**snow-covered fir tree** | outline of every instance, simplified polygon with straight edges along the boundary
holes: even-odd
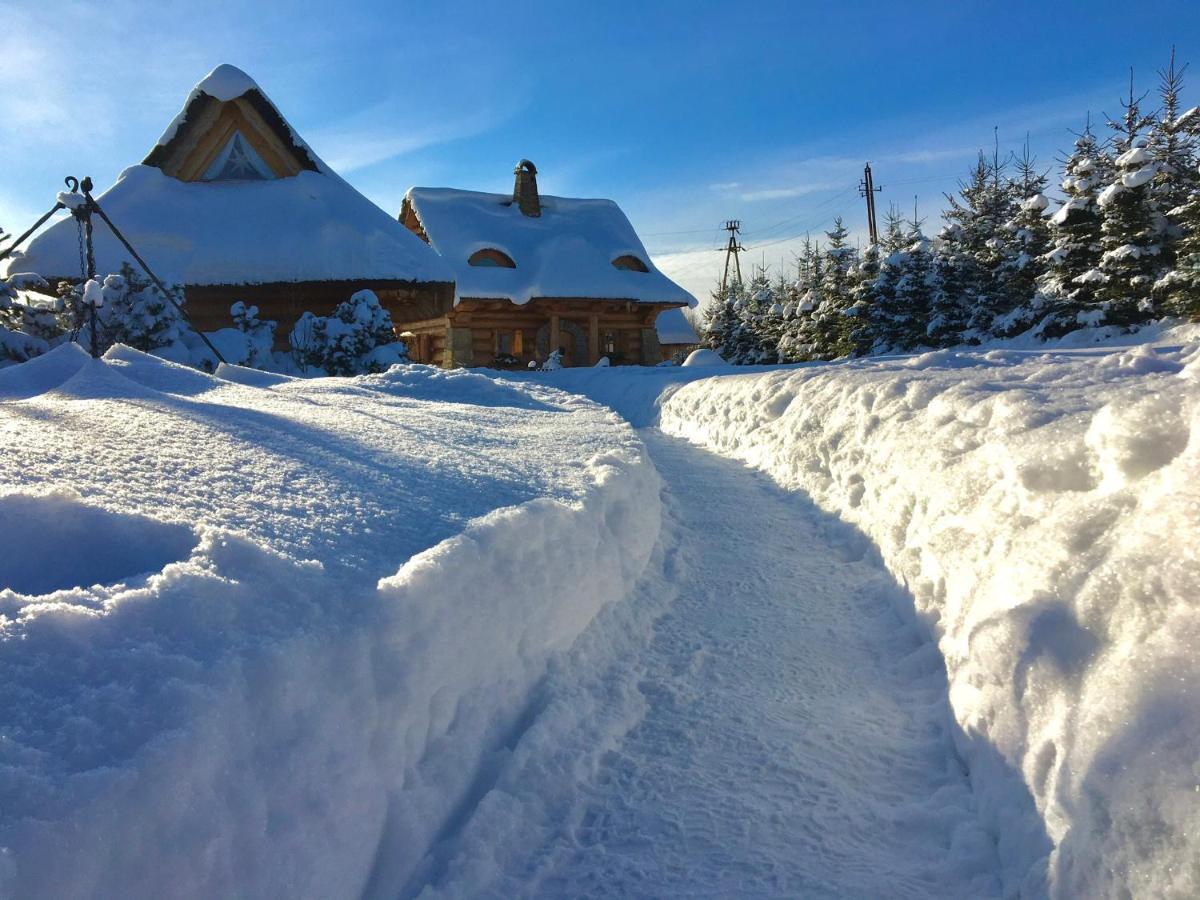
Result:
[[[1175,219],[1181,232],[1175,246],[1175,264],[1169,272],[1159,279],[1154,288],[1154,295],[1160,309],[1167,314],[1200,318],[1200,188],[1196,188],[1186,202],[1175,210]]]
[[[1034,305],[1039,283],[1047,269],[1046,255],[1051,247],[1050,228],[1046,213],[1051,203],[1044,193],[1047,183],[1046,173],[1038,169],[1036,159],[1030,154],[1027,140],[1022,155],[1014,160],[1015,174],[1009,181],[1009,191],[1015,212],[1001,230],[1005,245],[1004,260],[998,273],[1009,298],[1009,310],[993,321],[991,333],[999,337],[1011,337],[1034,325],[1039,314],[1040,304]]]
[[[814,350],[810,353],[813,358],[831,359],[849,355],[856,349],[852,335],[856,332],[859,309],[855,306],[852,272],[856,264],[856,251],[848,243],[849,233],[840,217],[836,217],[833,230],[826,232],[827,241],[819,272],[819,291],[820,301],[811,314]]]
[[[305,371],[315,368],[328,374],[345,376],[385,371],[391,365],[408,361],[406,345],[396,337],[390,314],[384,309],[373,291],[362,290],[338,305],[329,317],[318,317],[307,311],[300,317],[288,339],[298,363]]]
[[[968,327],[980,336],[990,335],[994,319],[1009,313],[1022,299],[1010,290],[1003,271],[1009,257],[1004,227],[1013,217],[1015,206],[1006,176],[1007,161],[1000,159],[998,146],[990,159],[981,151],[967,181],[960,182],[958,195],[947,195],[947,207],[942,215],[946,224],[939,241],[946,246],[943,253],[957,258],[954,265],[966,294],[966,305],[969,309]]]
[[[734,306],[736,298],[728,285],[722,286],[719,282],[712,292],[710,301],[704,313],[704,325],[701,342],[728,360],[732,354],[732,336],[738,325],[738,316]]]
[[[103,302],[98,315],[104,347],[119,343],[146,352],[161,351],[165,349],[178,349],[185,360],[184,334],[190,329],[178,308],[183,302],[182,291],[176,288],[173,292],[174,305],[153,285],[138,275],[127,262],[118,274],[109,274],[103,280]]]
[[[859,356],[868,354],[875,341],[875,324],[874,317],[879,298],[879,282],[881,270],[880,247],[871,243],[859,255],[856,266],[852,273],[851,284],[852,307],[855,311],[854,320],[850,334],[850,340],[853,347],[853,355]]]
[[[1157,168],[1150,187],[1151,195],[1157,210],[1166,219],[1162,224],[1160,263],[1165,270],[1174,262],[1177,242],[1183,237],[1183,227],[1179,219],[1181,209],[1200,185],[1200,174],[1197,170],[1197,140],[1200,135],[1200,109],[1194,107],[1181,111],[1181,94],[1186,66],[1176,68],[1175,53],[1173,48],[1168,67],[1160,72],[1159,93],[1161,108],[1148,129],[1147,147]]]
[[[1156,207],[1150,184],[1158,168],[1147,148],[1134,144],[1115,159],[1115,178],[1099,195],[1097,203],[1102,213],[1100,273],[1097,295],[1104,304],[1106,324],[1129,325],[1150,318],[1154,312],[1151,297],[1152,287],[1160,275],[1162,246],[1163,220]]]
[[[1098,202],[1100,191],[1111,177],[1113,162],[1090,129],[1090,121],[1075,142],[1073,150],[1063,161],[1063,175],[1059,185],[1066,199],[1049,219],[1051,248],[1046,255],[1046,271],[1039,283],[1040,297],[1033,301],[1045,311],[1038,330],[1046,337],[1055,337],[1081,326],[1098,314],[1096,289],[1103,276],[1098,268],[1100,260],[1102,215]]]

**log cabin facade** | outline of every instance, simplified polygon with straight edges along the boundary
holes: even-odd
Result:
[[[233,66],[219,66],[194,88],[177,117],[141,163],[124,171],[114,185],[96,199],[165,282],[182,286],[192,326],[207,332],[232,325],[230,305],[239,300],[256,305],[262,318],[277,321],[276,347],[283,350],[296,319],[305,311],[325,314],[360,289],[372,289],[397,322],[447,315],[453,304],[453,273],[431,249],[327,167],[295,132],[254,81]],[[38,272],[51,281],[78,281],[81,275],[75,222],[68,218],[52,225],[33,240],[20,258],[9,262],[9,269]],[[129,255],[102,226],[95,230],[97,272],[118,272]]]
[[[555,348],[566,366],[593,365],[606,356],[612,364],[656,365],[662,358],[655,322],[661,312],[696,303],[690,295],[655,268],[624,213],[611,201],[539,196],[534,165],[523,159],[516,168],[512,196],[436,188],[411,188],[404,198],[399,222],[434,248],[454,272],[456,284],[454,307],[441,316],[397,321],[414,360],[447,367],[467,366],[523,367],[544,362]]]

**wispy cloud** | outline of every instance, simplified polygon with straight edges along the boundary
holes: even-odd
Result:
[[[356,116],[350,121],[336,122],[309,133],[305,138],[334,170],[344,173],[354,172],[385,161],[430,147],[480,135],[500,125],[513,114],[513,110],[492,108],[481,109],[450,119],[443,118],[435,124],[414,127],[410,124],[417,118],[399,111],[390,102],[374,107],[369,113]]]
[[[744,202],[752,202],[764,200],[792,198],[839,188],[844,185],[840,182],[825,181],[821,182],[802,184],[776,188],[767,188],[743,192],[739,195]]]

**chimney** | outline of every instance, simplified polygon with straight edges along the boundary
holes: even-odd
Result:
[[[523,158],[514,169],[515,179],[513,201],[517,204],[524,215],[532,217],[540,217],[540,201],[537,188],[536,177],[537,170],[533,163]]]

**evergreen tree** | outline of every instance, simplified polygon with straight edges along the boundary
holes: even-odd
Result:
[[[981,151],[967,181],[961,182],[957,196],[947,195],[948,206],[943,215],[946,225],[941,236],[945,255],[954,257],[952,268],[965,293],[965,300],[970,309],[968,325],[983,337],[990,335],[995,318],[1006,314],[1022,300],[1009,289],[1004,270],[1007,260],[1004,226],[1013,217],[1015,206],[1006,176],[1007,161],[1000,158],[998,144],[990,160]]]
[[[1001,266],[999,275],[1013,304],[1009,311],[993,323],[992,334],[1001,337],[1011,337],[1032,325],[1042,303],[1035,303],[1039,283],[1046,271],[1046,257],[1051,245],[1050,228],[1045,214],[1050,202],[1045,195],[1046,173],[1038,171],[1035,158],[1030,155],[1027,141],[1022,155],[1016,159],[1016,176],[1009,181],[1009,190],[1015,211],[1011,219],[1004,225],[1005,259]]]
[[[819,275],[820,303],[813,311],[814,356],[823,359],[832,359],[852,354],[855,347],[852,335],[856,328],[851,273],[855,263],[855,250],[848,245],[848,232],[841,217],[836,217],[833,230],[826,232],[828,241]]]
[[[1055,337],[1082,326],[1099,314],[1096,286],[1104,277],[1099,270],[1102,220],[1098,199],[1100,190],[1111,174],[1112,162],[1091,131],[1089,123],[1077,138],[1072,153],[1064,159],[1061,187],[1066,199],[1049,220],[1051,249],[1045,257],[1047,267],[1039,286],[1042,296],[1040,305],[1045,314],[1038,327],[1044,337]]]
[[[175,306],[155,287],[140,275],[126,262],[118,274],[109,274],[103,280],[103,304],[100,308],[99,321],[106,347],[119,343],[145,352],[184,347],[183,335],[190,329],[177,307],[183,303],[183,292],[177,288],[173,290]]]
[[[1168,68],[1160,71],[1159,95],[1163,107],[1149,127],[1147,146],[1158,169],[1149,188],[1157,211],[1166,218],[1161,227],[1163,244],[1160,262],[1165,269],[1174,262],[1177,244],[1183,233],[1179,209],[1185,205],[1200,183],[1196,157],[1197,129],[1200,125],[1200,111],[1194,108],[1184,112],[1180,112],[1180,95],[1187,66],[1176,68],[1174,47]]]
[[[300,366],[306,371],[311,368],[321,369],[329,375],[348,376],[385,371],[392,363],[407,362],[407,347],[396,337],[390,314],[382,307],[374,291],[362,290],[338,305],[329,317],[318,317],[307,311],[300,317],[288,339]]]
[[[728,286],[722,286],[719,282],[711,294],[711,300],[705,312],[702,342],[727,360],[731,360],[732,350],[732,335],[739,321],[733,306],[735,298]]]
[[[930,243],[922,231],[922,221],[915,217],[908,222],[905,237],[908,243],[905,249],[891,254],[883,261],[879,283],[879,296],[873,315],[876,337],[873,353],[913,349],[926,345],[934,283]]]
[[[1180,235],[1175,248],[1175,267],[1155,284],[1155,296],[1159,304],[1159,309],[1166,314],[1200,318],[1200,188],[1196,188],[1187,202],[1177,208],[1176,219],[1180,228]]]
[[[974,270],[965,270],[970,258],[958,252],[958,246],[953,242],[942,239],[933,253],[933,278],[929,304],[929,317],[925,330],[926,339],[929,344],[939,347],[950,346],[964,341],[970,319],[969,301],[972,296],[970,286]]]
[[[854,313],[853,321],[849,337],[853,348],[853,355],[860,356],[869,353],[876,340],[876,325],[874,316],[879,299],[879,281],[881,273],[880,247],[871,243],[859,256],[859,261],[853,272],[851,287],[852,309]]]
[[[1096,295],[1105,303],[1105,322],[1126,325],[1149,319],[1154,311],[1150,292],[1159,275],[1162,231],[1162,219],[1157,214],[1149,184],[1158,169],[1148,150],[1141,146],[1133,146],[1118,156],[1116,178],[1099,195],[1097,203],[1102,212],[1100,270],[1103,276]]]

